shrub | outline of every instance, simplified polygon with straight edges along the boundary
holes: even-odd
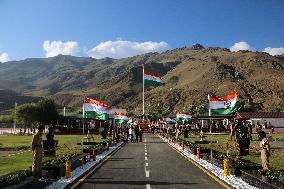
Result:
[[[28,177],[32,175],[32,173],[30,171],[26,170],[23,170],[19,171],[13,172],[7,175],[1,176],[0,177],[0,188],[12,185],[15,185],[20,183],[26,179]]]

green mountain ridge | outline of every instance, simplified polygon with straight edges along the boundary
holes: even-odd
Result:
[[[51,96],[60,105],[70,107],[81,107],[83,95],[106,101],[113,106],[132,110],[141,111],[142,105],[142,64],[147,69],[162,75],[167,85],[156,88],[146,87],[145,98],[146,112],[162,108],[172,111],[177,110],[192,111],[194,107],[206,109],[208,103],[207,94],[225,95],[234,89],[238,90],[240,97],[246,105],[260,111],[274,111],[284,109],[284,83],[283,79],[284,73],[284,57],[274,57],[266,53],[245,51],[231,52],[227,49],[213,47],[203,48],[200,44],[189,48],[184,47],[166,51],[162,53],[149,53],[121,59],[113,59],[109,58],[99,59],[61,55],[50,58],[31,58],[20,61],[15,61],[0,65],[0,91],[11,90],[22,96],[36,97],[41,96]],[[8,97],[3,93],[1,100],[6,107],[14,106],[8,103]]]

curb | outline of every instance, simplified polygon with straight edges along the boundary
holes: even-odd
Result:
[[[99,159],[94,162],[94,165],[93,165],[85,170],[85,171],[77,176],[77,178],[69,179],[64,179],[64,177],[54,182],[50,185],[45,188],[47,189],[55,189],[59,188],[63,189],[68,188],[74,188],[78,186],[84,179],[83,178],[88,176],[90,174],[95,171],[97,167],[98,167],[108,159],[111,155],[119,150],[125,143],[123,142],[119,143],[116,146],[105,154]],[[74,171],[79,171],[76,169],[79,169],[83,167],[79,167],[72,171],[71,176]],[[88,161],[84,166],[85,166],[92,161]],[[62,186],[59,185],[62,183]],[[58,185],[56,184],[57,182],[58,184]]]
[[[172,148],[189,161],[194,165],[200,169],[213,179],[224,187],[227,188],[243,188],[241,189],[251,188],[256,189],[256,187],[252,186],[241,179],[236,177],[233,175],[229,175],[228,177],[224,177],[221,169],[210,163],[205,160],[200,159],[200,161],[197,160],[195,156],[188,151],[183,151],[176,145],[178,144],[171,144],[168,140],[163,138],[159,135],[158,136],[162,141],[166,143]],[[210,169],[213,168],[212,170]]]

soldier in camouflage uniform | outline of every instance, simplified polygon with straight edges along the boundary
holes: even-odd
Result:
[[[36,178],[40,178],[41,177],[42,165],[43,148],[42,147],[42,135],[44,128],[41,124],[38,128],[38,132],[35,134],[34,134],[32,142],[33,160],[32,170],[34,175]]]

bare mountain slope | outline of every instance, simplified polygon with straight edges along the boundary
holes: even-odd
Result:
[[[195,46],[191,48],[180,48],[160,53],[151,53],[118,60],[107,58],[98,60],[90,58],[84,58],[60,55],[56,57],[44,59],[29,59],[0,65],[0,89],[6,90],[9,89],[19,93],[22,95],[35,96],[51,95],[59,104],[72,107],[81,107],[83,94],[109,102],[111,105],[131,109],[141,109],[142,89],[142,65],[144,64],[145,68],[160,74],[165,78],[166,85],[161,87],[155,88],[146,87],[146,110],[151,110],[158,104],[171,111],[176,109],[188,111],[193,106],[201,107],[206,107],[207,103],[207,94],[211,94],[224,95],[235,89],[239,91],[241,99],[249,106],[259,110],[271,111],[275,110],[284,109],[284,102],[283,98],[284,94],[284,57],[272,57],[266,53],[241,51],[242,52],[231,52],[227,49],[217,48],[203,48],[199,46]]]

